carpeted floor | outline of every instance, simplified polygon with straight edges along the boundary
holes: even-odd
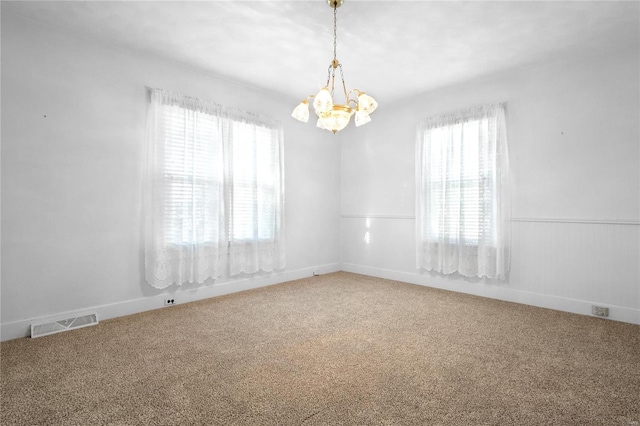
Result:
[[[341,272],[102,322],[97,326],[35,339],[20,339],[1,343],[1,425],[498,425],[627,425],[640,421],[640,326],[542,309]]]

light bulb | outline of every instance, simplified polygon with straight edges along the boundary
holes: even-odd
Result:
[[[367,115],[372,113],[376,109],[378,105],[376,101],[370,96],[365,94],[364,92],[360,92],[358,96],[358,109]]]
[[[331,111],[333,104],[333,100],[329,91],[327,87],[322,88],[315,96],[314,102],[313,104],[316,114],[320,116],[323,113]]]
[[[355,114],[355,123],[356,127],[369,123],[371,120],[370,116],[362,111],[358,110],[357,110]]]
[[[292,117],[302,122],[308,122],[309,116],[309,107],[308,102],[307,100],[303,100],[293,111],[291,115],[292,115]]]
[[[322,117],[319,117],[317,121],[316,126],[321,129],[330,130],[326,128],[324,124],[323,119]]]

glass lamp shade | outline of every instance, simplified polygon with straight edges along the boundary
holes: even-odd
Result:
[[[318,122],[318,127],[322,124],[322,128],[332,131],[334,134],[338,131],[342,130],[348,125],[350,118],[353,113],[352,109],[346,106],[342,105],[333,105],[332,110],[328,113],[320,116]]]
[[[376,101],[370,96],[365,94],[364,92],[360,92],[358,96],[358,110],[359,110],[368,115],[372,113],[376,109],[378,105]]]
[[[362,111],[358,110],[357,110],[355,114],[355,123],[356,127],[369,123],[371,120],[370,116]]]
[[[302,122],[308,122],[309,116],[309,107],[308,102],[307,100],[303,100],[293,111],[291,115],[292,115],[292,117]]]
[[[313,105],[316,113],[319,117],[323,113],[331,111],[333,106],[333,100],[331,95],[327,87],[322,88],[315,97]]]

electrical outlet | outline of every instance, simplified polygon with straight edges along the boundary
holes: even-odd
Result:
[[[604,317],[608,317],[609,315],[609,308],[600,306],[592,305],[592,314],[598,316]]]
[[[171,306],[175,304],[175,299],[171,298],[172,299],[165,299],[164,305],[167,306]]]

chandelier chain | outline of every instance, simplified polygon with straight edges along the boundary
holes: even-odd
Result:
[[[334,64],[337,59],[337,8],[334,4],[334,41],[333,45],[334,53]]]
[[[332,99],[334,98],[335,80],[335,68],[332,67],[331,70],[331,87],[330,91]]]
[[[339,65],[340,69],[340,74],[342,82],[345,99],[348,105],[348,96],[345,81],[344,77],[343,72],[342,64]]]

